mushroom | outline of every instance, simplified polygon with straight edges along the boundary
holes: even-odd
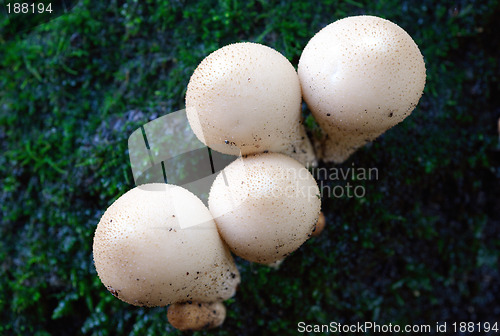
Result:
[[[185,189],[172,185],[156,183],[142,185],[129,191],[116,200],[105,212],[100,221],[95,232],[93,246],[94,262],[100,280],[113,295],[125,302],[139,306],[163,306],[174,303],[187,301],[210,302],[225,300],[233,296],[240,280],[240,276],[230,252],[221,240],[210,212],[197,197]]]
[[[299,162],[285,155],[277,153],[255,154],[241,158],[228,165],[216,178],[210,190],[208,204],[221,236],[233,253],[249,261],[265,264],[271,264],[285,257],[298,248],[310,237],[319,215],[321,205],[319,188],[310,172]]]
[[[228,45],[208,55],[196,68],[188,84],[186,96],[186,111],[189,122],[198,139],[209,147],[224,154],[245,155],[266,152],[280,152],[290,155],[306,165],[315,165],[315,155],[301,120],[301,90],[297,74],[293,66],[282,54],[271,48],[257,43],[244,42]]]
[[[414,41],[401,27],[387,20],[372,16],[355,16],[339,20],[323,28],[308,42],[299,60],[298,73],[304,99],[316,120],[327,135],[322,144],[323,153],[317,153],[326,162],[341,163],[360,147],[376,138],[388,129],[404,120],[417,105],[425,87],[426,73],[423,57]]]
[[[198,303],[189,301],[189,302],[178,303],[168,306],[167,315],[168,320],[172,326],[181,331],[195,331],[219,327],[224,322],[226,315],[226,309],[222,302],[206,303]]]
[[[325,226],[326,222],[323,212],[320,212],[317,222],[312,233],[312,236],[315,237],[319,236],[323,230]]]

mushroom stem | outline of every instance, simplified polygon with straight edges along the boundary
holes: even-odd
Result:
[[[280,268],[285,259],[285,258],[278,260],[273,262],[267,265],[269,266],[269,267],[274,269],[277,270]]]
[[[282,151],[281,152],[293,158],[307,167],[317,167],[317,160],[315,152],[312,143],[308,137],[304,126],[301,121],[301,123],[297,125],[297,130],[293,133],[297,134],[296,140],[290,143],[290,146]]]
[[[324,228],[326,223],[326,220],[324,215],[321,211],[317,221],[317,222],[313,231],[311,235],[314,237],[316,237],[320,235]]]
[[[343,163],[346,160],[356,151],[367,143],[374,140],[384,132],[377,132],[379,131],[358,133],[337,127],[335,131],[330,132],[320,139],[313,139],[318,142],[315,146],[317,149],[317,157],[325,162],[333,162],[337,164]],[[330,129],[336,126],[324,126],[320,123],[321,127],[324,129]]]
[[[167,317],[170,324],[175,328],[181,331],[194,331],[210,329],[218,327],[223,324],[226,316],[226,309],[222,302],[204,303],[194,302],[188,301],[190,302],[176,303],[169,306],[167,312]]]
[[[498,128],[497,131],[498,129],[499,139],[499,144],[500,142],[500,117],[498,120]]]

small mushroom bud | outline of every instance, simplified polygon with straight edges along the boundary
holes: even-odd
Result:
[[[499,142],[500,140],[500,119],[499,117],[498,122],[497,129],[499,137]]]
[[[314,229],[312,233],[312,236],[315,237],[319,236],[323,230],[325,226],[326,221],[323,212],[322,213],[321,211]]]
[[[305,165],[315,165],[315,154],[301,121],[301,90],[297,74],[293,66],[282,54],[271,48],[260,44],[247,42],[228,45],[212,53],[201,62],[192,75],[188,84],[186,96],[186,112],[191,128],[200,141],[209,147],[224,154],[243,155],[266,152],[280,152],[292,156]]]
[[[319,189],[314,179],[308,170],[297,161],[285,155],[276,153],[268,153],[244,157],[235,161],[227,166],[217,177],[212,186],[209,195],[209,208],[214,217],[217,226],[222,237],[233,253],[247,260],[264,264],[270,264],[282,259],[301,246],[310,236],[319,215],[321,205]]]
[[[210,329],[218,327],[223,324],[226,316],[226,309],[222,302],[204,303],[193,302],[189,301],[190,302],[177,303],[169,306],[167,312],[167,317],[170,324],[177,329],[181,331],[194,331]]]
[[[372,16],[355,16],[339,20],[327,26],[317,33],[307,44],[300,58],[298,72],[304,98],[315,119],[326,134],[320,147],[323,152],[317,154],[326,162],[341,163],[360,147],[376,138],[390,128],[404,120],[417,105],[425,86],[426,74],[423,57],[414,41],[401,27],[387,20]]]
[[[109,291],[122,301],[139,306],[162,306],[183,301],[211,302],[225,300],[234,295],[240,277],[230,252],[221,240],[211,214],[202,202],[190,192],[178,186],[157,183],[141,185],[129,191],[116,200],[106,211],[102,217],[95,232],[93,247],[94,261],[99,278]]]

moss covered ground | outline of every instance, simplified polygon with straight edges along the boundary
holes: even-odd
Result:
[[[92,263],[92,235],[102,213],[114,200],[134,186],[127,153],[127,137],[142,124],[183,107],[186,85],[195,67],[207,54],[229,43],[243,41],[261,42],[282,52],[296,67],[302,50],[314,33],[329,23],[346,16],[364,14],[383,16],[404,28],[422,49],[428,71],[425,93],[412,116],[339,166],[321,164],[324,168],[375,167],[379,171],[377,180],[348,180],[324,182],[331,186],[349,183],[365,187],[365,198],[335,197],[322,199],[328,225],[322,235],[307,242],[277,270],[238,260],[243,281],[236,296],[228,302],[228,317],[222,328],[199,335],[296,335],[298,321],[312,324],[374,322],[382,324],[431,324],[438,322],[500,322],[500,148],[497,128],[500,115],[500,41],[498,37],[499,1],[429,1],[335,1],[182,1],[123,0],[101,1],[81,0],[69,13],[29,31],[16,34],[3,16],[0,22],[0,335],[147,335],[179,334],[166,321],[165,308],[135,308],[116,299],[101,285]],[[315,131],[309,117],[308,129]]]

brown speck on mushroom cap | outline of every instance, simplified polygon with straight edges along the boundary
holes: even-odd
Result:
[[[314,179],[307,169],[295,160],[285,155],[276,153],[254,155],[238,159],[226,167],[217,177],[212,186],[209,196],[209,207],[221,235],[223,239],[235,254],[247,260],[265,264],[270,264],[281,259],[301,246],[309,237],[314,227],[320,211],[321,201],[318,197],[319,189]]]
[[[186,94],[186,113],[192,129],[200,141],[215,150],[225,154],[244,155],[267,151],[291,154],[294,148],[300,148],[296,158],[304,164],[315,164],[315,158],[312,146],[308,138],[304,137],[305,131],[301,121],[301,90],[297,74],[291,63],[281,54],[272,48],[256,43],[245,42],[232,44],[219,49],[207,56],[197,67],[189,81]]]
[[[178,303],[168,306],[167,316],[168,320],[172,326],[181,331],[193,331],[204,330],[219,327],[224,322],[226,315],[226,309],[222,302],[205,303],[189,302],[182,303]]]
[[[355,16],[339,20],[325,27],[310,40],[304,50],[299,61],[298,72],[304,99],[324,132],[328,134],[323,147],[323,160],[327,161],[342,162],[359,147],[374,139],[391,127],[405,119],[417,105],[424,89],[426,77],[423,57],[414,41],[401,27],[387,20],[372,16]]]
[[[221,240],[211,214],[202,202],[190,192],[180,187],[164,184],[146,184],[129,191],[116,200],[106,211],[102,217],[95,232],[93,247],[94,261],[99,278],[112,294],[130,304],[142,306],[164,306],[172,303],[185,301],[187,298],[201,302],[210,302],[227,299],[234,295],[240,277],[230,252]]]

